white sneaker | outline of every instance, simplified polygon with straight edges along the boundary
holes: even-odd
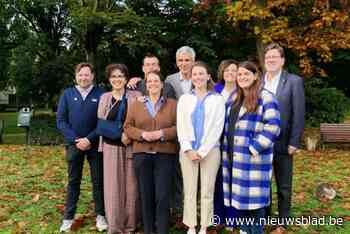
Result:
[[[249,234],[247,232],[240,230],[240,232],[238,233],[243,234]]]
[[[60,232],[69,232],[71,231],[71,227],[73,223],[74,220],[68,220],[64,219],[60,228]]]
[[[187,234],[196,234],[196,232],[195,228],[189,228],[187,232]]]
[[[207,233],[206,229],[199,229],[201,230],[197,233],[200,234],[207,234]]]
[[[97,215],[96,220],[96,227],[99,232],[101,232],[107,230],[108,226],[105,216],[99,215]]]

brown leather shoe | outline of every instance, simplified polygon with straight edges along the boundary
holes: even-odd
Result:
[[[269,233],[272,234],[283,234],[287,233],[286,229],[283,227],[277,227],[276,229]]]

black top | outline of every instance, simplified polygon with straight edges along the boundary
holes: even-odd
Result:
[[[112,101],[111,105],[113,105],[112,109],[109,112],[106,119],[111,121],[115,121],[117,117],[117,113],[118,113],[121,102],[121,100],[115,101],[117,100],[113,97],[112,96]],[[103,137],[104,142],[111,145],[126,146],[119,140],[113,140],[106,137]],[[127,108],[125,108],[125,110],[122,116],[122,123],[124,123],[126,118],[127,110]],[[127,100],[125,103],[127,104]]]

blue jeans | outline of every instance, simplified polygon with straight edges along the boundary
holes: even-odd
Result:
[[[254,220],[254,225],[253,223],[245,222],[242,226],[241,224],[240,229],[248,234],[264,234],[263,226],[263,222],[260,223],[260,219],[263,218],[265,218],[265,207],[262,208],[254,210],[240,210],[240,217],[244,218],[249,219],[252,221]]]

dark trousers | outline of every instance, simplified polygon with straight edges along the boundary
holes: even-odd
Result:
[[[180,163],[179,160],[179,156],[177,153],[175,160],[175,168],[173,178],[172,198],[171,199],[171,207],[176,216],[181,215],[182,215],[183,197],[183,181]]]
[[[293,163],[293,156],[286,154],[275,153],[274,152],[273,166],[275,178],[277,187],[278,205],[278,217],[285,218],[290,216],[291,205],[292,187]],[[271,204],[267,209],[268,215],[271,215]]]
[[[163,154],[159,153],[155,154],[141,153],[134,153],[133,158],[134,166],[138,183],[141,201],[142,211],[142,216],[144,227],[144,233],[147,234],[153,233],[164,234],[169,234],[170,203],[174,170],[175,154]]]
[[[263,228],[264,222],[260,219],[265,217],[265,211],[266,207],[254,210],[241,210],[239,211],[241,219],[242,218],[246,218],[249,220],[245,220],[243,224],[244,225],[240,225],[240,230],[244,231],[248,234],[264,234],[264,232]],[[250,223],[250,221],[253,222],[255,223]]]
[[[80,193],[80,187],[82,176],[85,155],[87,159],[90,166],[90,171],[91,179],[93,190],[93,197],[95,204],[95,210],[96,214],[105,216],[104,206],[103,185],[103,159],[102,155],[98,153],[97,148],[95,147],[87,151],[82,151],[77,148],[73,145],[66,146],[66,157],[68,164],[68,183],[66,199],[65,206],[64,219],[74,219],[75,214]]]

